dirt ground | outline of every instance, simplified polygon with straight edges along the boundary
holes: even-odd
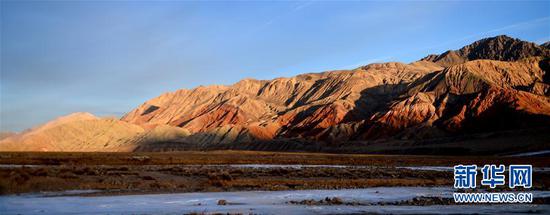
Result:
[[[295,153],[254,152],[248,151],[212,151],[208,152],[123,153],[0,153],[0,194],[11,194],[47,191],[80,190],[94,189],[103,191],[92,195],[138,194],[145,193],[195,192],[224,191],[269,190],[322,189],[360,188],[382,186],[452,186],[453,176],[452,171],[423,171],[398,168],[404,166],[452,166],[458,164],[531,164],[535,167],[550,167],[550,159],[545,157],[531,158],[487,157],[411,156],[379,155],[362,155]],[[231,166],[227,164],[292,164],[315,165],[345,165],[349,167],[311,167],[293,168],[285,167],[255,168],[239,166]],[[533,176],[534,189],[546,190],[550,189],[550,172],[535,172]]]

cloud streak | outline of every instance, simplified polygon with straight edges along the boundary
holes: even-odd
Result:
[[[253,35],[265,29],[274,23],[290,15],[306,8],[315,2],[316,1],[310,0],[308,1],[300,2],[294,6],[291,10],[287,11],[284,13],[273,17],[262,24],[253,29],[249,31],[246,35],[249,36]]]

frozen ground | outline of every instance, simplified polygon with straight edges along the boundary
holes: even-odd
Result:
[[[376,188],[341,190],[316,190],[282,191],[225,192],[140,195],[87,197],[77,196],[67,196],[49,197],[42,195],[20,195],[0,196],[0,214],[155,214],[216,213],[222,213],[289,214],[326,214],[349,213],[438,214],[444,213],[451,214],[497,214],[520,213],[531,213],[550,214],[550,205],[513,204],[477,205],[444,205],[422,206],[317,206],[297,205],[287,204],[288,201],[310,199],[320,200],[326,197],[338,197],[347,202],[373,203],[378,202],[392,202],[411,199],[420,196],[452,197],[452,188],[436,187],[381,187]],[[550,191],[534,191],[535,197],[541,197],[550,196]],[[230,204],[221,206],[216,203],[222,198]]]

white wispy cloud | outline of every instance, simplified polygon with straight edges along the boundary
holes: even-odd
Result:
[[[273,17],[268,20],[255,28],[251,29],[247,35],[251,35],[256,33],[268,27],[279,20],[283,19],[283,18],[299,11],[309,6],[315,2],[316,1],[310,0],[308,1],[298,2],[292,9],[286,12]]]

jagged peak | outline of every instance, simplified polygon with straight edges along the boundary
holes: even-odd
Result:
[[[520,39],[514,38],[507,35],[496,35],[498,36],[490,37],[478,40],[477,42],[489,41],[493,40],[500,41],[521,41]]]
[[[442,66],[447,67],[468,61],[480,59],[486,59],[504,61],[514,61],[529,57],[538,56],[550,56],[550,50],[531,42],[525,41],[505,35],[498,35],[498,36],[486,38],[476,41],[457,50],[450,50],[438,55],[428,55],[420,60],[431,61],[437,63]]]

